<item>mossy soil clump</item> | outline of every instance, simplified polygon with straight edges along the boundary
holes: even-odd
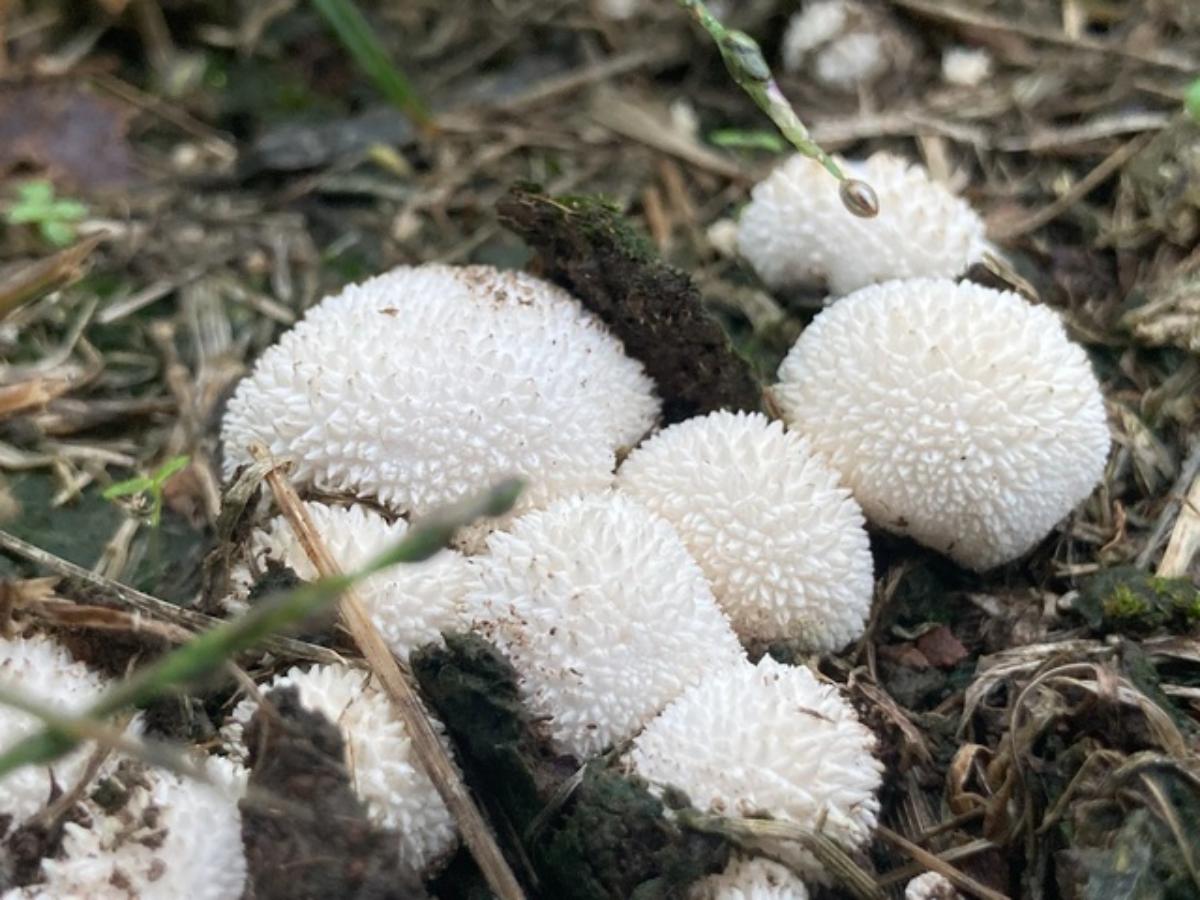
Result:
[[[1168,578],[1152,575],[1131,566],[1123,566],[1102,571],[1089,578],[1081,585],[1077,609],[1093,628],[1128,633],[1147,633],[1163,627],[1173,631],[1188,631],[1200,626],[1200,592],[1187,578]]]
[[[527,861],[533,895],[562,900],[662,900],[683,896],[687,884],[724,866],[729,851],[722,840],[682,829],[644,783],[606,770],[602,762],[593,762],[579,775],[576,761],[554,754],[520,703],[515,671],[493,646],[473,635],[447,635],[445,647],[430,646],[413,655],[412,666],[424,694],[446,726],[457,747],[467,781],[489,809],[499,834],[507,837],[512,858]],[[442,900],[486,896],[461,857],[433,887]]]
[[[550,197],[531,185],[518,185],[499,203],[499,219],[534,248],[542,274],[567,289],[609,326],[631,356],[639,360],[657,385],[664,402],[664,421],[668,424],[719,409],[756,410],[761,407],[761,389],[746,361],[736,354],[719,322],[705,311],[699,292],[686,274],[662,262],[615,208],[601,199],[589,197]]]

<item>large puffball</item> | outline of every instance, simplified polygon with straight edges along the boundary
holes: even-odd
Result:
[[[811,651],[835,651],[862,634],[870,608],[873,587],[872,560],[861,510],[832,468],[813,453],[805,440],[762,415],[720,411],[672,425],[647,441],[631,454],[618,472],[619,489],[673,524],[712,585],[715,596],[744,642],[792,641]]]
[[[818,162],[798,154],[788,159],[752,190],[752,201],[743,211],[739,222],[738,249],[767,285],[776,290],[826,282],[832,293],[839,296],[870,284],[899,278],[957,276],[983,257],[986,246],[983,222],[967,203],[930,178],[925,169],[889,153],[876,153],[863,162],[837,160],[848,176],[866,181],[876,192],[880,212],[873,218],[858,217],[845,208],[839,193],[839,184]]]
[[[84,800],[82,820],[66,822],[60,854],[42,861],[40,882],[4,896],[13,900],[62,900],[68,898],[163,900],[241,900],[247,875],[238,802],[245,789],[246,771],[225,759],[211,758],[204,765],[208,783],[127,761],[112,776],[106,796],[122,798],[117,805],[99,803],[90,797]]]
[[[882,765],[872,756],[876,740],[833,686],[819,683],[807,668],[784,666],[765,656],[755,667],[747,663],[719,668],[668,706],[637,736],[627,762],[634,772],[661,789],[671,785],[684,791],[696,808],[734,817],[767,815],[825,835],[847,849],[860,847],[869,839],[877,821]],[[804,855],[804,862],[818,875],[816,860]]]
[[[64,647],[48,636],[32,634],[26,637],[0,638],[0,685],[53,711],[69,715],[82,714],[108,689],[110,681],[72,658]],[[23,766],[0,778],[0,819],[7,819],[10,829],[18,826],[52,800],[61,791],[73,789],[84,774],[95,747],[89,742],[48,764]],[[0,703],[0,748],[8,748],[42,730],[44,723],[37,717]],[[128,728],[128,733],[137,733],[135,721]]]
[[[910,536],[975,570],[984,570],[1022,555],[1089,494],[1102,475],[1110,443],[1102,395],[1084,350],[1069,340],[1059,317],[1052,310],[1031,304],[1015,294],[947,280],[911,280],[870,287],[845,298],[815,317],[783,362],[774,395],[790,427],[806,436],[840,473],[869,518],[885,529]]]
[[[566,499],[517,519],[509,533],[494,533],[488,540],[489,553],[477,559],[483,582],[475,603],[480,619],[476,627],[504,653],[516,669],[524,699],[535,716],[543,719],[557,748],[584,759],[629,736],[712,667],[735,664],[743,655],[730,624],[718,607],[703,574],[670,524],[624,496],[605,493]]]
[[[356,583],[356,592],[393,653],[405,660],[412,651],[428,643],[440,641],[442,633],[462,627],[467,594],[478,584],[478,575],[466,558],[449,548],[422,562],[396,565]],[[338,507],[312,502],[304,504],[312,523],[342,571],[351,572],[400,542],[409,528],[403,519],[390,522],[376,511],[360,506]],[[291,568],[303,581],[315,580],[317,573],[287,520],[279,516],[250,536],[248,565],[235,575],[235,582],[245,586],[254,580],[252,573],[267,571],[271,562]]]
[[[457,842],[454,820],[417,758],[409,735],[386,693],[378,687],[368,672],[341,665],[319,665],[306,668],[295,667],[260,687],[264,695],[277,688],[296,687],[303,708],[323,715],[339,729],[344,743],[345,761],[353,789],[366,806],[369,820],[378,827],[396,830],[400,836],[400,861],[414,872],[426,872],[444,861]],[[257,710],[257,704],[247,699],[236,707],[222,733],[234,755],[245,756],[244,730]],[[444,733],[440,721],[430,718],[440,735]]]
[[[529,275],[488,268],[427,265],[399,268],[343,290],[318,304],[257,361],[230,401],[222,429],[227,475],[249,460],[250,444],[261,441],[274,454],[296,460],[295,479],[326,489],[374,497],[398,513],[423,514],[505,478],[522,475],[528,482],[518,501],[518,510],[540,506],[559,496],[609,485],[619,449],[636,444],[657,418],[659,406],[649,379],[602,323],[560,288]]]
[[[792,872],[784,866],[766,859],[735,856],[723,872],[702,879],[690,888],[688,900],[808,900],[809,894],[804,883]]]

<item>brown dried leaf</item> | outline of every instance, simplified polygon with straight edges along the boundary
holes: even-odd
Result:
[[[916,647],[931,665],[941,668],[952,668],[968,656],[968,651],[948,627],[940,625],[921,635],[916,641]]]

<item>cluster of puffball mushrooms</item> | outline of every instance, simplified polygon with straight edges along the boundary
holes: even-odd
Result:
[[[1110,442],[1102,396],[1084,351],[1069,340],[1056,313],[1016,295],[957,280],[987,249],[982,222],[969,206],[902,159],[879,155],[843,166],[875,187],[881,212],[875,219],[854,218],[839,202],[836,183],[811,159],[792,157],[756,188],[738,226],[740,252],[771,289],[823,284],[832,295],[784,360],[766,406],[779,414],[719,411],[660,428],[656,385],[601,322],[556,285],[519,272],[436,265],[399,268],[327,297],[263,354],[230,401],[222,430],[226,475],[244,465],[255,442],[292,461],[295,481],[347,502],[308,504],[308,512],[337,562],[349,571],[397,542],[413,519],[514,474],[528,485],[510,515],[474,526],[428,562],[385,570],[364,581],[359,594],[383,636],[399,659],[450,631],[473,631],[493,642],[515,667],[524,701],[556,750],[582,761],[617,747],[620,765],[659,792],[679,787],[699,810],[730,816],[766,815],[825,835],[850,852],[865,847],[875,827],[882,774],[873,736],[835,686],[810,669],[747,653],[780,642],[813,654],[842,650],[864,634],[875,578],[866,524],[911,537],[974,571],[996,567],[1027,552],[1092,491],[1105,465]],[[132,799],[114,814],[95,804],[70,823],[61,854],[42,863],[41,882],[3,894],[5,898],[80,896],[237,900],[245,877],[237,803],[246,783],[243,731],[256,706],[249,698],[232,710],[205,784],[125,762],[105,762],[100,774],[123,782]],[[445,863],[457,841],[454,821],[414,757],[404,726],[369,673],[346,665],[295,667],[259,687],[295,686],[303,705],[328,717],[342,731],[352,783],[374,822],[397,830],[403,861],[426,876]],[[33,635],[5,642],[0,681],[83,710],[105,685],[49,638]],[[800,853],[789,867],[743,856],[693,888],[693,898],[806,898],[805,883],[828,880],[816,859]],[[285,520],[277,518],[252,535],[228,605],[236,610],[271,563],[311,580],[316,574]],[[81,749],[46,768],[22,770],[4,782],[0,812],[19,825],[45,807],[54,786],[75,784],[89,761]],[[0,743],[8,745],[37,727],[29,716],[0,712]],[[910,885],[909,897],[952,896],[931,873]]]

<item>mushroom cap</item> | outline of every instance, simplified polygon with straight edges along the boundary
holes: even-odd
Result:
[[[697,809],[738,817],[765,814],[823,834],[848,849],[867,842],[876,823],[882,767],[872,754],[876,740],[833,686],[819,683],[807,668],[781,665],[768,656],[755,665],[749,663],[720,667],[665,708],[637,737],[627,759],[634,772],[660,789],[671,785],[685,792]],[[803,861],[818,876],[816,861],[805,854]]]
[[[861,634],[870,610],[873,589],[872,560],[862,512],[833,469],[812,452],[805,439],[760,414],[720,411],[669,426],[633,451],[618,472],[618,488],[673,525],[708,578],[718,602],[742,640],[750,642],[797,641],[808,651],[835,651]]]
[[[1110,443],[1102,395],[1084,350],[1068,339],[1058,314],[1016,296],[972,284],[930,279],[895,282],[865,288],[820,313],[800,337],[781,366],[774,395],[789,426],[801,432],[838,471],[872,522],[943,552],[966,567],[981,571],[1022,555],[1089,494],[1103,473]]]
[[[346,763],[352,786],[366,806],[369,819],[375,826],[397,830],[400,836],[400,861],[414,871],[424,873],[446,859],[456,842],[455,822],[415,755],[410,737],[386,694],[376,684],[368,672],[336,664],[291,669],[262,687],[264,694],[276,688],[294,686],[305,709],[321,713],[339,728],[345,747]],[[235,708],[223,732],[232,752],[244,755],[246,751],[242,742],[244,729],[258,708],[256,703],[246,699]],[[445,729],[436,718],[430,717],[440,738]]]
[[[81,714],[108,688],[110,680],[74,659],[62,645],[47,635],[32,634],[22,637],[0,638],[0,685],[62,714]],[[47,765],[24,766],[4,776],[0,783],[0,818],[9,817],[11,827],[17,827],[53,799],[55,786],[62,790],[70,790],[84,774],[94,747],[85,744]],[[42,719],[0,703],[0,747],[7,748],[42,730]],[[127,728],[127,733],[136,734],[139,725],[135,719]]]
[[[261,441],[275,454],[296,460],[295,479],[326,489],[373,496],[396,512],[424,514],[503,478],[522,475],[528,482],[517,508],[531,508],[572,492],[605,488],[611,481],[618,449],[635,444],[653,424],[660,409],[650,380],[600,321],[558,287],[529,275],[483,267],[422,266],[398,268],[324,299],[262,356],[231,398],[222,428],[227,475],[249,460],[249,445]]]
[[[461,553],[447,549],[422,562],[393,566],[358,582],[355,590],[393,653],[403,659],[420,646],[440,641],[442,633],[463,625],[466,595],[478,584],[478,573]],[[335,561],[345,571],[353,571],[401,541],[410,526],[402,519],[391,522],[375,511],[362,506],[339,507],[310,502],[304,505]],[[304,581],[313,581],[317,574],[285,517],[276,517],[263,529],[256,530],[250,537],[250,564],[256,571],[264,571],[269,560],[289,567]],[[254,578],[245,567],[233,579],[248,589]]]
[[[246,770],[225,759],[210,758],[205,765],[211,784],[126,761],[114,777],[127,791],[119,810],[106,810],[89,797],[83,801],[87,826],[72,821],[65,824],[61,856],[42,861],[43,882],[30,886],[17,896],[40,900],[75,898],[166,900],[187,897],[191,900],[240,900],[247,875],[238,802],[245,790]]]
[[[843,207],[838,182],[815,161],[799,154],[789,158],[753,189],[751,203],[743,210],[739,224],[739,250],[769,287],[779,290],[824,281],[837,297],[874,282],[913,277],[955,277],[982,258],[986,245],[983,222],[968,204],[928,176],[924,168],[887,153],[876,153],[863,162],[837,160],[848,176],[870,183],[878,198],[880,211],[876,218],[859,218]]]
[[[483,584],[475,600],[479,631],[505,653],[517,672],[524,699],[535,716],[543,719],[558,749],[584,759],[629,736],[713,666],[735,663],[744,656],[730,624],[718,607],[703,574],[670,524],[624,496],[607,493],[565,499],[517,519],[508,533],[496,532],[488,539],[489,554],[477,559]]]
[[[910,880],[905,887],[904,900],[962,900],[962,896],[946,877],[936,872],[927,872]]]
[[[730,863],[722,873],[706,877],[693,885],[689,892],[689,900],[808,900],[809,894],[805,885],[793,872],[778,863],[762,858],[734,856]]]
[[[889,58],[879,18],[860,4],[843,0],[817,0],[803,4],[803,8],[792,16],[785,31],[781,47],[784,69],[789,72],[799,72],[808,67],[818,80],[830,87],[850,91],[877,78],[897,62]]]

